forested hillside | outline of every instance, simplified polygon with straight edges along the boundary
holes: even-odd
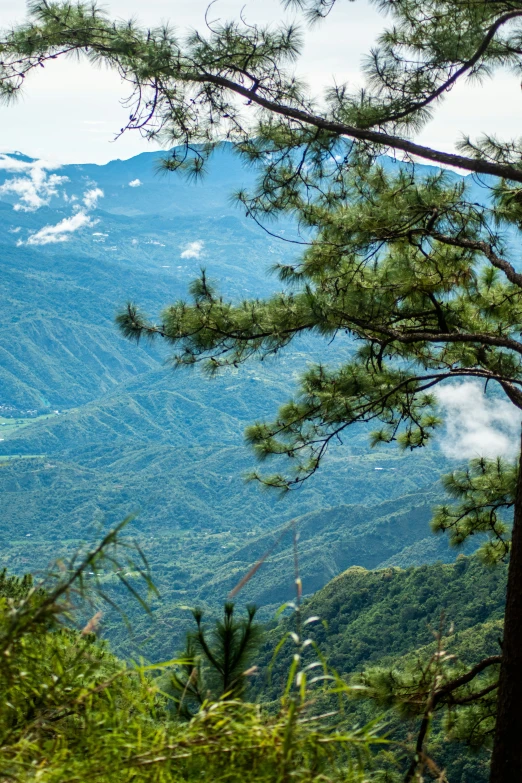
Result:
[[[318,647],[309,647],[305,654],[305,663],[317,660],[319,651],[326,661],[348,683],[367,686],[393,678],[399,681],[401,673],[422,670],[437,651],[437,635],[442,632],[442,650],[449,656],[454,667],[470,668],[480,659],[499,654],[506,586],[506,568],[489,569],[475,557],[462,556],[453,564],[438,563],[402,569],[393,567],[370,570],[359,567],[349,568],[303,604],[299,616],[292,612],[271,629],[259,658],[260,672],[252,691],[261,699],[276,699],[285,683],[288,661],[298,648],[289,633],[300,634],[300,641],[311,638]],[[475,752],[464,744],[450,745],[447,740],[452,725],[438,717],[434,723],[431,746],[435,755],[446,769],[449,780],[465,783],[485,783],[488,779],[488,754]],[[412,715],[405,726],[388,704],[370,699],[368,694],[355,692],[346,709],[345,724],[350,725],[378,717],[385,720],[391,737],[405,742],[410,731],[414,736],[418,731],[419,719]],[[320,710],[336,710],[336,695],[319,699]],[[286,637],[286,643],[275,656],[274,649]],[[480,726],[480,713],[474,718]]]
[[[491,569],[482,564],[476,556],[459,556],[454,564],[437,563],[404,568],[390,567],[371,570],[356,566],[345,570],[303,603],[302,622],[313,616],[319,620],[307,629],[332,666],[344,676],[374,665],[392,662],[432,643],[443,616],[443,632],[456,643],[464,633],[483,623],[502,621],[506,584],[506,568]],[[295,626],[296,616],[292,613],[272,629],[271,638],[266,641],[266,650],[273,650],[273,641]],[[493,647],[487,654],[493,654],[498,648],[498,641],[495,637]]]
[[[265,273],[272,264],[293,259],[299,247],[268,235],[229,204],[230,187],[253,177],[225,147],[202,184],[157,175],[155,153],[102,166],[67,166],[47,175],[65,178],[36,212],[12,208],[19,203],[5,185],[20,178],[29,182],[38,163],[19,155],[3,158],[1,279],[4,301],[0,339],[1,360],[0,485],[3,500],[2,561],[20,572],[45,566],[50,560],[131,513],[137,515],[132,527],[145,549],[164,600],[154,608],[179,638],[190,605],[218,606],[235,583],[273,543],[281,527],[294,517],[298,519],[305,592],[310,594],[350,565],[415,564],[455,558],[444,539],[434,540],[428,530],[432,504],[441,498],[435,483],[448,464],[435,448],[410,456],[387,446],[369,450],[367,430],[359,428],[333,453],[318,479],[280,501],[243,482],[242,476],[255,461],[242,439],[245,425],[271,415],[292,392],[296,376],[312,360],[334,360],[339,350],[307,337],[290,352],[247,368],[232,369],[210,382],[197,372],[174,371],[164,363],[164,348],[156,344],[128,345],[114,327],[114,313],[130,298],[155,313],[166,300],[182,297],[202,264],[227,294],[236,297],[273,291],[278,284]],[[291,537],[285,536],[243,595],[265,607],[265,616],[292,594]],[[67,242],[30,244],[37,231],[70,218],[71,206],[99,189],[86,215],[91,223],[70,234]],[[160,657],[169,654],[176,639],[161,630],[137,630],[139,640],[153,636],[146,653]],[[275,227],[281,237],[298,236],[291,223]],[[353,350],[348,339],[342,350]]]

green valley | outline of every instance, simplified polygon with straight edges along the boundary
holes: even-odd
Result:
[[[15,212],[6,202],[0,212],[4,228],[0,259],[4,297],[0,335],[2,422],[0,487],[3,509],[1,562],[20,571],[39,569],[130,514],[136,517],[130,528],[147,553],[162,599],[154,602],[155,624],[137,617],[134,646],[155,659],[168,656],[185,633],[188,607],[198,602],[212,610],[220,606],[230,589],[271,546],[288,520],[297,519],[305,592],[310,595],[351,564],[373,569],[383,564],[409,565],[455,558],[444,539],[432,539],[429,527],[431,505],[439,501],[438,476],[450,464],[435,448],[409,456],[389,447],[368,448],[368,430],[360,426],[343,445],[333,449],[323,472],[312,482],[281,500],[243,483],[243,476],[254,460],[243,440],[243,429],[253,420],[269,417],[291,393],[295,378],[311,360],[334,361],[340,351],[311,338],[297,342],[293,351],[247,368],[231,369],[213,381],[164,366],[164,347],[154,344],[128,345],[112,325],[115,312],[130,296],[154,312],[169,297],[181,297],[202,263],[230,296],[272,291],[276,282],[265,276],[268,265],[295,257],[293,246],[267,236],[226,204],[226,184],[251,177],[226,148],[201,186],[153,176],[155,153],[101,167],[64,166],[66,197],[80,196],[86,176],[105,190],[94,213],[98,225],[63,244],[32,247],[19,241],[40,224],[59,221],[64,208],[58,197],[36,213]],[[245,590],[244,599],[260,603],[265,618],[292,594],[291,539],[286,535]],[[200,237],[205,237],[199,258],[187,257],[186,248]],[[109,635],[123,645],[124,634],[106,622]],[[144,187],[129,189],[127,183],[139,178]],[[353,351],[349,339],[340,350]]]

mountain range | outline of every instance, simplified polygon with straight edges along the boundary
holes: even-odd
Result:
[[[242,481],[254,460],[242,438],[246,424],[272,415],[293,392],[297,378],[310,361],[336,362],[353,350],[348,338],[327,346],[315,338],[301,339],[275,359],[228,371],[210,381],[196,372],[172,371],[164,345],[126,343],[114,327],[115,312],[131,299],[156,318],[162,307],[186,295],[188,285],[203,265],[225,295],[235,298],[267,295],[280,285],[269,272],[274,263],[289,263],[301,251],[295,227],[289,222],[270,227],[270,235],[246,217],[230,202],[233,191],[252,184],[255,177],[226,146],[217,153],[202,184],[158,174],[158,152],[104,165],[68,165],[57,169],[18,153],[0,155],[0,486],[3,513],[0,564],[18,571],[44,569],[51,560],[69,553],[130,513],[135,515],[128,532],[145,550],[162,597],[152,601],[152,618],[137,618],[133,646],[154,658],[171,654],[187,624],[188,608],[198,604],[212,611],[253,564],[270,549],[270,555],[240,597],[263,605],[265,616],[293,595],[293,536],[279,533],[292,519],[299,534],[299,554],[305,594],[313,593],[351,565],[372,568],[452,561],[457,554],[429,533],[430,507],[443,500],[438,480],[441,473],[457,466],[434,447],[406,455],[391,447],[369,448],[367,428],[353,428],[344,444],[333,448],[318,476],[281,500]],[[109,618],[105,630],[126,651],[121,625]]]

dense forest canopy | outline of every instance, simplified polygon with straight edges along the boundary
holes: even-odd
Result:
[[[232,302],[221,297],[204,273],[191,286],[191,299],[166,306],[158,322],[151,321],[132,303],[117,318],[124,335],[133,339],[160,337],[175,348],[178,365],[202,364],[208,372],[282,351],[299,334],[311,332],[330,340],[352,340],[356,349],[349,360],[335,367],[316,364],[302,377],[297,393],[270,422],[253,424],[246,433],[259,458],[283,458],[287,469],[272,475],[254,474],[263,483],[283,490],[298,486],[316,472],[331,441],[340,440],[356,422],[376,422],[374,442],[393,442],[411,450],[425,445],[440,422],[436,388],[463,378],[479,379],[522,410],[521,272],[513,241],[520,229],[521,142],[485,135],[460,141],[458,154],[418,144],[414,139],[456,81],[494,77],[502,67],[520,72],[522,6],[519,2],[384,0],[376,4],[392,19],[365,63],[367,87],[355,95],[339,84],[320,97],[311,96],[294,71],[302,46],[302,30],[297,24],[261,27],[238,21],[210,24],[204,33],[195,32],[181,40],[168,28],[145,31],[134,23],[113,22],[93,5],[32,2],[30,19],[3,37],[0,72],[3,97],[13,99],[31,72],[53,57],[78,53],[116,68],[131,87],[129,130],[135,129],[177,150],[165,156],[164,169],[196,176],[203,174],[215,148],[225,140],[232,141],[238,154],[258,170],[257,186],[236,199],[258,223],[285,214],[299,224],[304,251],[298,262],[278,268],[283,291],[269,298]],[[461,503],[438,510],[434,524],[459,544],[477,532],[489,535],[483,553],[489,563],[509,557],[508,589],[500,671],[498,705],[491,773],[491,783],[521,779],[522,683],[522,479],[518,466],[480,459],[445,483]],[[471,201],[465,183],[455,183],[445,171],[427,174],[417,166],[418,159],[489,177],[484,203]],[[335,19],[335,1],[289,3],[311,20]],[[424,761],[425,725],[406,779],[411,781]],[[398,156],[406,164],[387,168],[380,160],[385,152]],[[433,690],[424,718],[427,726],[436,695]],[[506,524],[505,508],[514,508],[514,525]],[[490,661],[471,668],[473,678]]]

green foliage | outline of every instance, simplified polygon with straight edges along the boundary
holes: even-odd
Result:
[[[252,606],[247,607],[247,619],[237,620],[234,616],[234,603],[226,602],[223,619],[216,622],[210,637],[202,623],[203,612],[195,609],[193,613],[197,626],[197,630],[187,634],[186,648],[178,657],[185,661],[182,669],[171,676],[169,682],[170,688],[174,691],[177,713],[190,718],[194,712],[199,710],[205,701],[238,700],[243,696],[248,683],[248,676],[254,673],[255,667],[251,670],[247,669],[261,641],[261,627],[254,623],[256,608]]]
[[[96,644],[94,632],[100,619],[99,613],[93,616],[80,633],[71,627],[77,601],[86,597],[85,576],[88,569],[110,566],[118,573],[131,562],[126,557],[127,545],[118,537],[124,523],[107,535],[96,548],[82,556],[78,553],[67,564],[58,562],[56,574],[51,574],[45,588],[33,586],[31,577],[20,579],[3,575],[0,602],[0,691],[2,695],[0,711],[0,762],[1,774],[9,778],[23,774],[25,780],[41,773],[46,780],[59,780],[60,776],[78,767],[79,758],[71,759],[70,752],[75,746],[77,755],[92,742],[99,742],[107,731],[105,713],[115,704],[129,707],[136,688],[132,681],[118,685],[114,693],[108,694],[109,687],[117,680],[120,684],[123,673],[122,663],[116,660],[103,645]],[[98,595],[103,598],[103,590],[98,588]]]
[[[508,463],[499,458],[495,460],[478,459],[471,462],[468,470],[458,471],[443,477],[443,485],[447,493],[460,501],[458,505],[452,506],[444,505],[436,509],[432,525],[436,532],[449,531],[451,543],[457,546],[474,533],[487,532],[490,538],[481,548],[480,553],[486,563],[493,564],[505,558],[510,549],[509,540],[510,528],[503,513],[514,505],[516,485],[519,467]]]
[[[452,632],[441,630],[433,644],[409,653],[398,661],[393,668],[379,667],[369,669],[354,679],[368,690],[361,691],[364,698],[370,698],[382,708],[395,708],[403,720],[423,715],[431,697],[430,713],[447,709],[446,727],[450,739],[466,740],[472,747],[479,748],[491,743],[491,735],[494,724],[496,701],[494,690],[498,684],[498,670],[500,662],[500,654],[488,656],[486,660],[491,661],[490,665],[483,667],[473,679],[465,679],[470,667],[462,661],[460,645],[452,637]],[[476,699],[485,691],[488,699]],[[484,713],[484,717],[478,721],[479,710]],[[475,628],[473,637],[480,638]],[[469,707],[472,715],[468,715],[465,707]],[[465,726],[470,730],[468,735]]]
[[[8,575],[7,570],[4,568],[0,573],[0,597],[4,599],[19,600],[26,597],[33,588],[33,579],[31,575],[27,574],[22,577]]]
[[[410,652],[393,663],[370,668],[351,680],[363,687],[361,691],[354,691],[354,696],[371,700],[355,706],[354,712],[362,719],[376,708],[385,711],[390,737],[408,744],[413,734],[417,736],[413,764],[410,757],[405,761],[411,771],[415,768],[415,756],[419,764],[418,773],[437,767],[445,770],[449,780],[466,780],[466,774],[479,783],[489,779],[489,760],[496,717],[498,678],[500,659],[498,640],[502,627],[501,622],[480,624],[460,634],[453,634],[452,626],[443,629],[441,621],[438,632],[432,632],[436,640],[426,647]]]
[[[416,568],[369,571],[359,568],[350,568],[305,602],[302,608],[303,622],[314,621],[306,627],[315,649],[303,649],[301,669],[314,663],[318,648],[329,671],[340,677],[319,700],[320,709],[325,712],[338,709],[339,692],[348,697],[343,706],[345,725],[367,722],[378,717],[384,721],[388,738],[403,748],[404,753],[395,753],[393,765],[379,751],[376,764],[395,780],[395,773],[402,782],[415,751],[412,740],[418,736],[424,718],[428,712],[423,752],[441,768],[445,768],[450,781],[471,780],[484,783],[488,780],[489,749],[496,708],[496,690],[506,584],[506,568],[487,568],[477,557],[459,557],[455,564],[435,564]],[[283,662],[271,650],[279,638],[286,638],[291,647],[296,619],[289,617],[270,631],[260,657],[261,675],[257,687],[260,698],[275,700],[286,679]],[[492,661],[471,679],[455,686],[459,678],[473,670],[483,659]],[[435,704],[429,701],[436,692]]]
[[[403,569],[393,568],[371,571],[357,567],[352,567],[331,581],[303,604],[303,617],[318,616],[326,623],[314,625],[314,638],[331,666],[343,676],[383,661],[396,659],[433,642],[433,631],[438,629],[441,615],[444,614],[447,623],[454,625],[457,640],[466,631],[482,623],[502,620],[506,586],[506,566],[492,569],[482,564],[478,558],[461,556],[454,564],[439,563]],[[277,627],[265,642],[264,667],[268,666],[270,650],[280,632]],[[484,653],[491,654],[498,651],[498,644],[495,636],[494,646]],[[284,622],[283,628],[291,627],[292,619]],[[471,663],[474,657],[467,656],[466,662]],[[280,682],[274,674],[274,684]]]
[[[35,590],[29,581],[2,577],[5,596],[0,597],[0,693],[0,775],[8,779],[54,783],[66,781],[162,781],[239,780],[270,781],[288,778],[305,783],[319,776],[326,781],[367,781],[364,769],[372,745],[383,744],[373,724],[348,732],[326,725],[311,712],[310,691],[301,691],[301,697],[286,694],[277,715],[268,717],[256,706],[231,698],[203,702],[197,715],[186,723],[170,719],[169,702],[153,675],[166,672],[183,662],[176,660],[153,667],[124,665],[95,639],[97,616],[93,617],[80,632],[72,627],[79,606],[88,597],[84,577],[89,568],[99,569],[108,562],[117,571],[128,563],[117,554],[125,544],[114,530],[91,552],[62,568],[49,580],[46,590]],[[239,643],[235,658],[236,669],[253,638],[252,612],[244,623],[233,621],[230,606],[217,630],[225,647],[227,636]]]

